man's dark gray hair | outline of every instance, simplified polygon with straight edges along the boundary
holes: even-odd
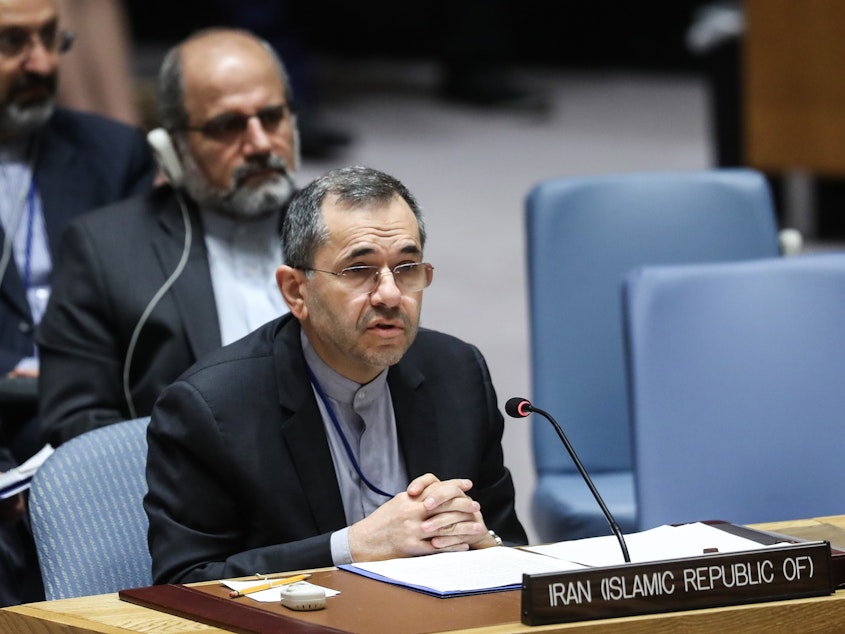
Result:
[[[286,265],[303,270],[311,268],[316,250],[330,238],[322,216],[322,204],[327,196],[335,197],[338,204],[344,208],[357,209],[370,204],[386,204],[398,196],[409,205],[417,221],[421,248],[425,245],[426,233],[421,211],[416,199],[399,180],[381,171],[363,166],[351,166],[333,170],[314,180],[294,195],[286,212],[282,230],[282,248]]]
[[[212,27],[198,31],[169,50],[163,60],[159,73],[157,91],[157,107],[158,125],[171,132],[183,129],[189,125],[188,116],[184,103],[185,88],[181,49],[184,44],[210,35],[225,34],[241,35],[254,40],[266,49],[276,67],[282,82],[289,107],[294,108],[293,95],[288,73],[281,59],[275,50],[269,43],[250,32],[242,29]]]

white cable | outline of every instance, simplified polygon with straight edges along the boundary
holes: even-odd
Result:
[[[179,203],[185,229],[185,236],[183,250],[179,263],[170,276],[160,288],[145,308],[134,330],[127,350],[123,373],[123,389],[130,419],[138,418],[131,393],[129,381],[131,365],[137,343],[143,326],[158,303],[169,290],[183,271],[187,263],[192,243],[192,228],[188,211],[182,196],[178,190],[173,190]]]

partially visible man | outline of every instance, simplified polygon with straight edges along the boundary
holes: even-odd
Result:
[[[72,43],[72,35],[62,29],[54,0],[0,0],[0,244],[0,414],[0,471],[5,471],[40,449],[35,397],[39,364],[32,336],[49,297],[60,235],[68,222],[81,213],[150,189],[156,169],[142,132],[112,120],[55,107],[59,59]],[[43,598],[30,536],[23,520],[25,508],[22,497],[0,502],[0,604],[6,605]]]
[[[0,312],[0,374],[37,374],[37,363],[32,336],[46,306],[61,232],[72,218],[92,209],[150,189],[155,173],[155,164],[141,130],[101,117],[55,108],[59,57],[71,44],[72,36],[61,28],[54,0],[0,0],[0,213],[2,236]]]
[[[185,582],[479,548],[527,541],[514,509],[514,487],[501,450],[503,420],[485,361],[477,348],[453,337],[418,327],[423,291],[432,281],[433,267],[423,261],[424,225],[416,199],[399,181],[374,169],[354,167],[332,171],[295,193],[284,222],[282,244],[287,264],[278,268],[275,278],[291,312],[201,360],[161,394],[148,429],[147,495],[144,503],[150,521],[149,542],[155,583]]]
[[[202,30],[173,48],[166,56],[159,75],[158,109],[163,153],[172,155],[165,168],[176,183],[163,185],[148,194],[85,215],[71,224],[65,234],[52,295],[38,334],[41,363],[40,406],[45,436],[54,446],[88,430],[130,418],[149,415],[161,390],[205,353],[237,339],[288,310],[275,285],[274,272],[282,256],[278,233],[286,203],[294,190],[293,175],[298,163],[296,124],[286,70],[270,46],[247,32],[230,29]]]

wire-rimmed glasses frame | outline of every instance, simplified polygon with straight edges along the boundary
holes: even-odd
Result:
[[[382,267],[371,265],[358,265],[347,267],[337,272],[333,271],[311,268],[303,269],[307,271],[319,272],[332,275],[348,287],[351,291],[364,294],[370,294],[378,288],[380,277],[384,272]],[[429,263],[423,262],[419,263],[406,263],[398,265],[389,270],[398,289],[403,293],[412,293],[420,291],[428,287],[432,283],[434,266]]]

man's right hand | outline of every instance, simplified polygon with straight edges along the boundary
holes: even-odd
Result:
[[[471,481],[463,479],[441,481],[431,474],[427,474],[414,480],[405,492],[399,493],[367,517],[351,526],[349,530],[349,545],[353,561],[369,561],[453,551],[466,551],[473,544],[488,537],[478,503],[471,499],[466,493],[472,486]]]

